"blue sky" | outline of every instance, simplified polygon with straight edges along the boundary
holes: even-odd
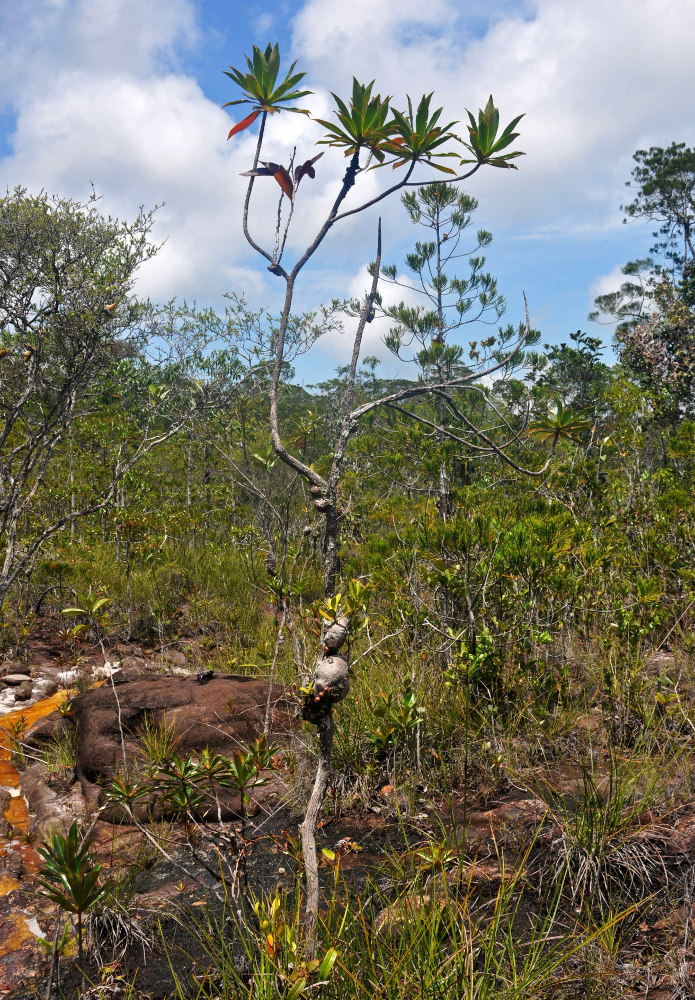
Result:
[[[558,342],[580,327],[610,339],[611,331],[586,322],[595,293],[616,287],[621,263],[646,253],[651,241],[649,224],[622,225],[621,211],[635,148],[678,141],[695,144],[692,54],[695,37],[693,0],[473,0],[363,0],[248,3],[205,0],[0,0],[0,183],[84,198],[94,183],[106,210],[127,217],[141,205],[160,204],[155,235],[166,242],[158,257],[143,269],[138,290],[160,300],[176,296],[220,307],[225,291],[244,291],[252,304],[278,308],[283,288],[254,257],[239,231],[244,182],[238,175],[251,164],[254,130],[225,141],[238,109],[221,110],[222,103],[236,96],[222,69],[240,64],[253,43],[279,42],[287,63],[297,58],[314,93],[308,106],[323,118],[330,114],[330,90],[346,94],[353,74],[394,96],[394,103],[434,90],[448,117],[460,119],[493,94],[505,120],[522,112],[519,172],[488,170],[479,172],[466,188],[480,200],[476,223],[494,232],[487,259],[508,301],[507,321],[522,319],[524,290],[544,342]],[[366,284],[365,264],[373,255],[376,214],[371,212],[333,235],[297,290],[303,309],[335,296],[360,293]],[[318,223],[345,165],[339,153],[323,157],[309,198],[298,202],[288,253],[295,256]],[[267,157],[286,161],[293,145],[312,156],[321,129],[302,117],[284,114],[270,121]],[[416,234],[396,200],[382,206],[385,260],[398,262]],[[348,355],[349,335],[325,338],[298,369],[308,382],[329,374]],[[270,214],[261,205],[251,219],[259,235],[272,239]],[[365,352],[387,357],[375,322]],[[365,179],[367,185],[386,183],[384,170]]]

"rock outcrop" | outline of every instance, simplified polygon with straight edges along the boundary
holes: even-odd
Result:
[[[268,689],[267,682],[246,676],[221,674],[201,681],[194,677],[139,675],[133,671],[114,675],[114,686],[110,682],[74,698],[67,717],[55,711],[26,733],[25,742],[36,747],[59,737],[66,727],[74,727],[76,754],[75,773],[89,808],[103,806],[105,789],[118,771],[123,771],[123,752],[132,763],[143,762],[142,735],[146,722],[150,728],[167,727],[174,753],[182,757],[198,754],[204,747],[228,757],[239,747],[252,743],[263,731]],[[272,732],[277,736],[289,729],[290,707],[280,686],[272,692]],[[281,798],[284,785],[274,777],[255,794],[252,799],[256,812],[262,804],[269,808]],[[239,794],[229,792],[220,798],[221,818],[226,819],[239,814]],[[109,810],[105,817],[123,821],[124,815],[117,810]]]

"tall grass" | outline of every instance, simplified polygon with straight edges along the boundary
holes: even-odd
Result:
[[[257,930],[254,936],[235,925],[233,913],[209,913],[196,919],[195,932],[205,957],[188,982],[176,975],[178,1000],[295,1000],[318,993],[329,1000],[539,1000],[543,997],[582,996],[582,961],[589,945],[607,932],[626,915],[618,912],[600,927],[569,926],[561,910],[562,886],[541,898],[525,881],[525,855],[509,868],[500,854],[498,886],[491,888],[477,878],[475,863],[452,871],[412,869],[412,860],[400,868],[401,892],[388,891],[374,878],[359,893],[339,874],[320,920],[320,945],[316,965],[304,961],[300,894],[281,892],[255,900]],[[338,953],[333,965],[322,980],[317,980],[318,964],[334,950]],[[172,972],[177,964],[171,955]]]

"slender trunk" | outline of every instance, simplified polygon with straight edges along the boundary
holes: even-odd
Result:
[[[331,771],[331,753],[333,741],[333,729],[332,706],[328,706],[316,722],[319,734],[320,746],[320,756],[313,789],[303,821],[299,827],[303,853],[306,883],[305,927],[306,943],[305,957],[308,962],[314,959],[317,951],[316,932],[316,925],[319,909],[319,885],[318,862],[316,848],[316,829],[318,820],[329,784]]]
[[[56,979],[56,987],[59,988],[58,963],[58,940],[60,931],[62,911],[59,909],[56,917],[56,921],[53,938],[51,954],[51,959],[45,994],[45,1000],[51,1000],[54,976]]]
[[[475,653],[477,649],[477,628],[475,615],[470,590],[470,581],[468,579],[465,597],[466,599],[466,608],[468,620],[468,639],[470,652]]]
[[[323,566],[325,595],[330,598],[335,592],[338,569],[338,548],[339,516],[337,506],[337,496],[332,496],[327,498],[330,505],[325,512],[325,521],[323,551]]]
[[[377,237],[377,250],[370,290],[363,302],[355,335],[345,394],[342,404],[343,412],[339,434],[335,445],[332,466],[325,494],[325,521],[323,553],[325,596],[332,596],[335,591],[338,569],[339,514],[338,507],[338,487],[342,474],[346,452],[350,436],[356,427],[353,410],[357,369],[365,327],[374,317],[374,307],[380,271],[382,237],[381,236],[381,219],[379,219]]]
[[[449,482],[445,463],[443,460],[440,465],[439,480],[439,501],[438,506],[440,514],[446,521],[448,510]],[[443,435],[440,441],[440,445],[443,444]]]
[[[282,610],[277,632],[273,656],[269,676],[264,725],[264,736],[269,743],[270,738],[272,703],[275,677],[278,659],[283,637],[287,613],[285,602],[282,597]]]
[[[78,950],[81,982],[81,993],[84,994],[86,987],[86,979],[84,969],[83,936],[82,913],[78,910],[77,917]]]
[[[440,213],[437,209],[436,218],[437,280],[437,339],[439,354],[437,360],[438,375],[440,383],[445,382],[445,373],[441,351],[443,351],[445,338],[444,329],[444,311],[442,281],[441,235]],[[449,498],[449,481],[445,461],[442,454],[439,473],[438,494],[438,505],[440,516],[445,520],[448,514]],[[438,441],[441,454],[445,440],[444,427],[446,413],[445,402],[441,395],[438,400],[439,406],[439,424]]]
[[[207,441],[204,448],[204,477],[203,477],[205,489],[205,502],[208,509],[211,505],[211,498],[210,485],[212,478],[212,469],[210,465],[210,450]]]
[[[128,627],[127,638],[129,642],[132,637],[132,610],[131,589],[131,567],[130,548],[131,542],[129,538],[125,544],[126,580],[126,594],[127,616],[127,629]]]
[[[71,505],[70,510],[71,514],[70,527],[70,537],[71,543],[74,542],[75,534],[75,520],[76,506],[75,483],[74,454],[73,425],[71,420],[68,426],[69,452],[69,471],[71,494]]]
[[[2,570],[0,577],[0,606],[1,608],[9,590],[12,573],[12,567],[15,555],[17,538],[17,517],[14,517],[9,520],[9,524],[6,531],[5,554]]]
[[[190,508],[192,504],[192,481],[193,459],[193,437],[192,432],[189,435],[189,443],[187,457],[187,485],[186,504],[187,508]]]

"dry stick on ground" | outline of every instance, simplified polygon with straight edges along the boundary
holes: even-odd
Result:
[[[59,971],[58,958],[58,941],[61,923],[62,911],[59,906],[56,918],[56,923],[53,938],[49,971],[45,995],[45,1000],[50,1000],[52,992],[54,976]],[[59,989],[59,976],[56,976],[56,985]]]

